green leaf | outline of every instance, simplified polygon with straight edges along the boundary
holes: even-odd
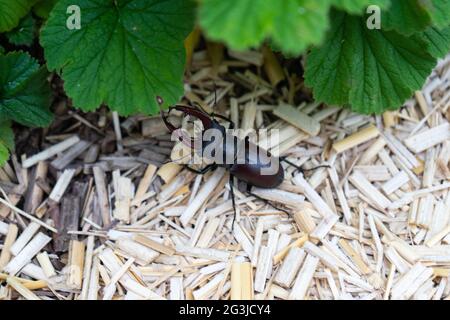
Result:
[[[0,144],[0,167],[2,167],[6,162],[9,158],[9,151],[6,147],[6,146],[1,143]]]
[[[26,15],[34,4],[35,4],[36,0],[0,0],[0,33],[3,32],[9,31],[16,27],[21,19]]]
[[[1,120],[0,123],[0,144],[2,144],[6,146],[10,150],[14,149],[14,134],[11,128],[11,121],[7,120]]]
[[[436,58],[444,58],[450,51],[450,25],[446,28],[440,30],[434,27],[429,27],[422,35],[423,39],[427,42],[428,46],[428,52]]]
[[[8,159],[9,157],[9,150],[12,150],[14,147],[14,135],[12,130],[10,121],[5,120],[1,120],[0,123],[0,167],[3,166]]]
[[[9,42],[15,45],[21,45],[30,46],[33,42],[36,30],[36,26],[34,18],[29,14],[21,20],[18,26],[12,30],[5,34],[8,38]]]
[[[238,50],[242,50],[258,46],[263,41],[270,30],[273,19],[273,9],[268,0],[229,0],[225,1],[217,0],[203,0],[199,9],[199,14],[200,24],[208,37],[214,40],[224,41],[232,48]]]
[[[364,113],[380,113],[386,110],[400,107],[404,102],[416,90],[420,88],[435,65],[435,59],[425,50],[426,44],[423,40],[417,37],[408,38],[397,33],[380,30],[368,30],[363,18],[352,16],[342,13],[335,13],[333,17],[333,23],[324,45],[318,48],[313,49],[307,59],[305,75],[307,85],[313,88],[316,100],[332,105],[350,105],[353,111]]]
[[[368,6],[372,5],[376,5],[380,7],[381,9],[385,9],[389,7],[391,1],[389,0],[334,0],[334,4],[336,7],[346,11],[349,13],[355,14],[359,14],[363,12]],[[394,0],[392,1],[396,1],[398,0]]]
[[[387,30],[394,30],[405,35],[411,35],[414,33],[425,30],[431,23],[431,18],[420,0],[393,0],[389,10],[382,13],[382,27]]]
[[[273,45],[289,55],[298,55],[311,45],[318,44],[322,41],[329,24],[328,17],[328,12],[333,0],[278,0],[275,6],[271,1],[261,0],[203,0],[199,10],[200,24],[210,39],[218,41],[225,41],[232,49],[241,50],[259,46],[266,39],[270,39]]]
[[[295,1],[289,0],[278,0],[277,9],[275,13],[271,35],[274,44],[278,47],[282,49],[284,53],[294,55],[302,53],[309,46],[319,44],[323,41],[325,34],[329,26],[328,10],[330,6],[328,1],[306,0],[299,0]]]
[[[50,90],[48,82],[46,78],[48,74],[45,67],[40,67],[37,61],[26,53],[20,52],[13,52],[4,56],[0,56],[0,70],[3,70],[0,74],[0,119],[8,118],[27,126],[46,126],[52,121],[52,115],[48,110],[50,103]]]
[[[5,145],[0,142],[0,167],[2,167],[6,162],[9,158],[9,151]]]
[[[166,105],[176,103],[184,92],[183,79],[185,60],[185,51],[183,41],[192,29],[194,2],[185,0],[106,0],[102,1],[86,0],[76,1],[81,10],[81,30],[69,30],[66,26],[67,15],[66,10],[73,0],[59,0],[53,10],[41,34],[41,43],[44,48],[49,69],[61,71],[66,92],[73,100],[74,105],[84,110],[94,110],[104,103],[123,115],[141,112],[146,114],[159,112],[159,108],[156,101],[156,96],[162,96]]]
[[[0,54],[2,54],[6,51],[5,50],[0,44]]]
[[[422,1],[428,12],[432,20],[434,25],[440,29],[447,27],[450,23],[450,0],[425,0],[427,1]]]
[[[33,12],[39,17],[43,19],[47,19],[48,18],[51,11],[55,5],[59,0],[39,0],[33,8]]]
[[[423,31],[428,27],[432,25],[440,29],[447,27],[450,23],[450,0],[395,0],[387,11],[383,13],[383,27],[389,30],[394,30],[405,35],[411,35],[417,32]]]

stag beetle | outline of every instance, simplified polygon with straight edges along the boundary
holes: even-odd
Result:
[[[173,110],[179,111],[186,115],[192,116],[200,120],[203,125],[203,132],[214,129],[221,134],[222,140],[206,141],[201,141],[201,152],[207,147],[214,143],[215,150],[214,159],[218,157],[223,161],[211,163],[201,170],[197,170],[187,166],[189,170],[199,174],[203,174],[220,166],[229,171],[229,179],[230,190],[234,212],[236,216],[235,200],[233,186],[234,176],[240,181],[247,182],[247,192],[251,195],[269,204],[276,209],[289,214],[286,210],[278,208],[268,201],[263,199],[251,192],[251,187],[265,188],[269,189],[278,187],[283,182],[285,174],[280,162],[283,161],[293,166],[298,170],[305,171],[288,160],[284,157],[277,157],[250,141],[247,135],[244,140],[233,135],[222,125],[215,119],[218,118],[228,122],[230,130],[234,129],[235,125],[232,120],[226,117],[215,113],[209,114],[199,106],[193,106],[179,104],[170,107],[167,114],[161,109],[161,116],[165,124],[171,133],[181,130],[181,128],[176,128],[168,119],[168,114]],[[179,132],[178,139],[193,150],[196,144],[195,139],[189,138]],[[156,97],[160,107],[163,103],[162,98]],[[276,170],[269,170],[269,166],[275,165]],[[320,166],[310,170],[325,166]]]

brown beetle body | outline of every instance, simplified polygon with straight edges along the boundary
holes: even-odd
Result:
[[[284,179],[284,170],[280,163],[279,158],[272,156],[269,152],[250,142],[248,138],[241,139],[228,133],[226,128],[204,111],[193,107],[180,105],[171,108],[196,117],[203,122],[204,132],[210,129],[215,129],[222,134],[220,138],[209,141],[202,141],[201,148],[195,152],[200,152],[203,157],[207,148],[214,149],[214,157],[208,159],[216,165],[228,169],[231,175],[251,186],[262,188],[274,188],[280,185]],[[162,117],[166,125],[172,133],[177,130],[167,119],[163,112],[161,112]],[[180,141],[194,149],[195,141],[184,141],[180,135]],[[275,168],[270,167],[275,164]],[[218,159],[222,161],[213,161]]]
[[[274,188],[280,185],[284,179],[284,170],[280,163],[278,158],[274,157],[267,151],[247,140],[242,140],[240,138],[238,143],[245,144],[245,163],[241,164],[239,163],[235,163],[229,167],[230,173],[240,180],[245,182],[249,185],[261,188]],[[268,174],[262,174],[262,169],[268,167],[267,163],[276,163],[278,170],[275,172]]]

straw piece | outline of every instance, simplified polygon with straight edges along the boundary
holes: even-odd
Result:
[[[104,290],[103,300],[111,300],[116,290],[116,285],[117,283],[128,270],[132,265],[134,261],[134,258],[130,258],[111,278],[110,281]]]
[[[3,270],[11,275],[16,275],[26,264],[30,262],[33,257],[43,248],[51,241],[51,238],[42,233],[38,233],[20,252],[20,253],[16,256],[8,263]]]
[[[308,235],[303,235],[286,247],[282,249],[274,255],[273,260],[273,264],[275,265],[277,264],[285,258],[290,249],[297,247],[301,248],[306,241],[308,241]]]
[[[127,289],[144,298],[151,299],[164,299],[163,297],[157,294],[153,291],[139,283],[126,272],[118,281]],[[107,248],[100,253],[99,257],[109,271],[113,274],[115,274],[120,271],[123,265],[118,258],[111,249]]]
[[[139,185],[136,192],[135,199],[139,199],[143,197],[145,195],[149,188],[151,184],[157,169],[156,165],[149,164],[146,169],[144,175],[140,181]],[[141,203],[135,203],[135,205],[139,205]]]
[[[264,68],[265,72],[271,83],[273,87],[276,87],[279,83],[285,79],[285,75],[281,66],[276,56],[273,52],[268,46],[264,46],[262,50],[264,59]]]
[[[36,212],[36,210],[42,202],[44,194],[44,190],[40,187],[38,181],[41,180],[45,181],[48,171],[48,165],[46,162],[40,161],[36,167],[34,175],[30,184],[28,188],[27,195],[26,195],[24,208],[26,212],[35,213],[39,218],[39,216]]]
[[[74,169],[66,169],[60,177],[57,182],[50,195],[49,194],[49,199],[53,200],[54,202],[59,203],[70,183],[76,172],[76,170]]]
[[[278,117],[289,123],[299,129],[313,136],[317,135],[319,132],[321,127],[319,122],[313,118],[291,106],[286,104],[282,104],[272,112]]]
[[[294,220],[299,228],[299,230],[307,234],[311,234],[315,229],[316,228],[316,224],[313,218],[312,218],[314,211],[310,209],[306,208],[304,208],[294,214]]]
[[[213,191],[220,181],[226,172],[223,168],[219,168],[214,172],[208,180],[202,187],[195,198],[188,206],[181,216],[180,220],[185,227],[191,220],[195,214],[200,208],[208,197]]]
[[[175,249],[174,249],[170,247],[159,243],[150,239],[150,238],[140,235],[135,235],[133,239],[138,243],[143,245],[149,248],[164,254],[171,256],[175,253]]]
[[[320,214],[324,217],[332,216],[336,215],[329,207],[326,203],[304,178],[302,174],[297,174],[293,180],[294,183],[302,188],[304,193],[306,197],[314,206]]]
[[[289,300],[305,300],[310,284],[313,279],[314,273],[315,272],[319,262],[319,259],[309,254],[308,253],[302,267],[298,274],[292,289],[289,295]]]
[[[5,235],[9,232],[8,231],[9,225],[8,224],[1,221],[0,222],[0,234]]]
[[[1,270],[7,265],[11,258],[11,248],[16,239],[18,233],[18,229],[17,225],[11,223],[8,227],[8,231],[4,240],[3,247],[1,251],[0,258],[0,270]]]
[[[10,251],[12,255],[17,256],[20,252],[27,244],[33,237],[36,234],[40,227],[40,225],[34,222],[31,222],[23,231],[18,238],[11,247]]]
[[[173,162],[169,162],[158,169],[157,174],[165,183],[169,183],[181,170],[182,168],[183,167]],[[150,170],[152,169],[147,169]]]
[[[384,138],[383,137],[379,137],[361,156],[358,162],[358,164],[362,165],[366,165],[370,163],[377,157],[379,152],[386,146],[386,142]]]
[[[289,250],[289,252],[281,265],[280,269],[278,271],[274,281],[284,287],[290,288],[293,281],[297,273],[300,268],[304,258],[306,254],[304,250],[294,247]]]
[[[106,187],[106,177],[104,171],[99,167],[95,166],[93,169],[95,183],[97,194],[97,198],[99,203],[100,211],[104,227],[110,224],[110,209],[108,195]]]
[[[92,143],[87,141],[82,140],[78,142],[69,149],[64,151],[64,154],[60,157],[57,158],[51,162],[51,166],[58,170],[62,170],[65,168],[90,147]]]
[[[6,280],[8,285],[10,286],[27,300],[42,300],[30,290],[21,283],[14,278],[9,276]]]
[[[413,136],[408,138],[404,141],[406,146],[414,153],[419,153],[424,151],[432,147],[445,141],[450,139],[450,123],[444,123],[444,124],[437,126],[417,134]]]
[[[216,261],[226,261],[229,259],[230,253],[226,251],[214,249],[204,248],[200,248],[192,247],[181,245],[177,245],[176,248],[177,253],[182,254],[187,256],[191,256]]]
[[[127,238],[119,238],[115,244],[117,249],[119,249],[123,252],[132,257],[136,259],[136,262],[142,265],[147,265],[155,260],[159,255],[159,253],[145,245],[143,245],[137,242]]]
[[[339,239],[339,244],[347,255],[353,260],[358,267],[362,274],[367,274],[371,273],[371,269],[369,267],[363,259],[355,250],[345,239],[341,239],[340,241]]]
[[[44,161],[71,147],[79,142],[80,140],[78,136],[73,136],[33,156],[23,161],[22,166],[24,169],[31,167],[41,161]]]
[[[56,272],[51,262],[47,252],[44,251],[44,252],[38,254],[36,257],[46,277],[48,278],[52,277],[56,275]]]
[[[297,207],[303,203],[305,198],[304,196],[289,192],[281,190],[275,189],[271,189],[253,188],[251,192],[262,198],[267,200],[276,202],[284,204],[293,207]]]
[[[115,219],[128,223],[130,222],[130,212],[131,200],[133,197],[133,187],[131,179],[124,177],[119,177],[117,187],[115,201],[115,210],[113,211],[113,215]]]
[[[371,125],[359,131],[342,140],[337,142],[333,144],[332,148],[338,153],[340,153],[350,149],[363,143],[375,138],[379,135],[379,130],[375,126]]]
[[[85,253],[85,244],[82,242],[73,240],[70,242],[69,251],[68,274],[66,283],[69,288],[76,289],[81,289],[84,263]]]
[[[391,205],[391,201],[378,191],[362,174],[356,171],[349,177],[350,182],[363,194],[370,199],[381,208],[386,209]]]
[[[387,195],[389,195],[393,193],[410,181],[410,180],[409,176],[403,171],[401,171],[393,177],[382,185],[381,188],[385,193]]]

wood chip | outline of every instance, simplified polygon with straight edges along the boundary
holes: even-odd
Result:
[[[79,142],[80,140],[78,136],[73,136],[43,151],[23,161],[22,165],[25,169],[33,166],[41,161],[44,161],[71,147]]]
[[[17,256],[16,256],[5,266],[4,271],[12,275],[16,275],[26,264],[30,262],[33,257],[51,241],[51,238],[42,233],[38,233],[20,252]]]
[[[318,121],[304,113],[289,105],[282,104],[273,111],[276,116],[280,118],[301,130],[313,136],[317,135],[320,130],[320,125],[319,121]]]
[[[356,188],[357,187],[360,192],[370,199],[381,208],[385,209],[389,207],[391,204],[390,200],[387,198],[377,189],[360,173],[356,171],[348,178]]]
[[[66,169],[62,174],[58,180],[49,197],[49,199],[50,199],[57,203],[60,202],[60,201],[68,187],[76,171],[73,169]]]
[[[361,144],[377,137],[379,133],[378,129],[375,126],[371,125],[370,126],[359,131],[342,140],[337,142],[333,144],[332,148],[338,153],[340,153],[350,149]]]
[[[292,289],[289,295],[289,299],[294,300],[305,300],[310,284],[313,279],[314,272],[315,272],[319,262],[319,259],[311,255],[307,255],[302,267],[298,274]]]
[[[42,300],[25,286],[14,278],[9,276],[6,280],[8,285],[10,286],[22,296],[27,300]]]
[[[12,252],[11,253],[11,248],[15,242],[18,233],[18,229],[17,225],[11,223],[10,225],[9,223],[8,230],[6,236],[4,240],[3,247],[1,251],[0,258],[0,270],[1,270],[7,265],[11,258]]]
[[[425,131],[408,138],[405,141],[406,146],[412,151],[416,153],[419,153],[432,147],[445,141],[450,139],[450,123],[446,123],[439,126],[437,126]]]

